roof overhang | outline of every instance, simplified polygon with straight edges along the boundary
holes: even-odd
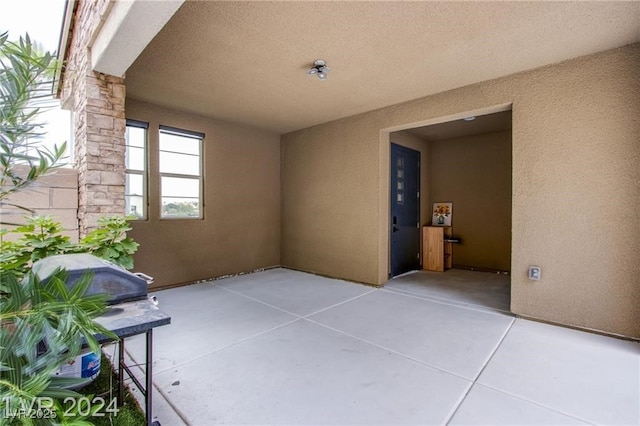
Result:
[[[57,55],[58,61],[57,67],[55,73],[54,81],[52,91],[55,97],[59,99],[62,88],[62,80],[64,76],[63,72],[67,54],[71,40],[73,28],[72,27],[76,10],[78,4],[77,0],[73,0],[65,2],[62,25],[58,43]],[[66,110],[67,108],[63,105]]]
[[[105,74],[119,77],[123,77],[129,67],[180,7],[185,0],[169,0],[160,2],[150,1],[116,1],[98,32],[91,46],[91,61],[93,70]]]
[[[148,1],[134,0],[136,1],[116,1],[112,2],[96,31],[89,42],[92,69],[97,72],[122,78],[129,67],[180,7],[185,0]],[[60,61],[56,74],[53,92],[59,98],[64,76],[64,63],[66,62],[74,30],[75,15],[79,6],[77,0],[65,2],[65,10],[58,48],[58,57]]]

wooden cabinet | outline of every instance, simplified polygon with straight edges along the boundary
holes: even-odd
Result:
[[[423,269],[433,271],[437,271],[441,272],[446,269],[450,269],[452,265],[452,243],[449,241],[452,236],[452,227],[430,226],[425,226],[423,229]]]

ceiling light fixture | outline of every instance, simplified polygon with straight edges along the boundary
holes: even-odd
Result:
[[[476,117],[474,116],[467,116],[469,117],[464,117],[463,120],[466,121],[472,121],[476,119]]]
[[[326,80],[327,78],[327,74],[330,69],[326,66],[326,62],[323,60],[319,59],[314,61],[313,67],[312,67],[307,71],[308,75],[315,75],[321,80]]]

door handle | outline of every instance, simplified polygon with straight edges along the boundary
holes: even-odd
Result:
[[[392,225],[392,232],[396,233],[399,229],[399,227],[397,225],[397,217],[395,216],[393,216]]]

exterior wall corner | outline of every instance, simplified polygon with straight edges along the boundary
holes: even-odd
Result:
[[[74,115],[75,155],[79,186],[78,207],[79,230],[81,236],[96,226],[98,218],[104,216],[125,214],[124,190],[125,182],[125,102],[126,90],[124,79],[92,71],[90,49],[93,41],[111,7],[109,0],[89,1],[81,0],[74,16],[70,43],[66,58],[61,95],[62,103],[70,106]]]

